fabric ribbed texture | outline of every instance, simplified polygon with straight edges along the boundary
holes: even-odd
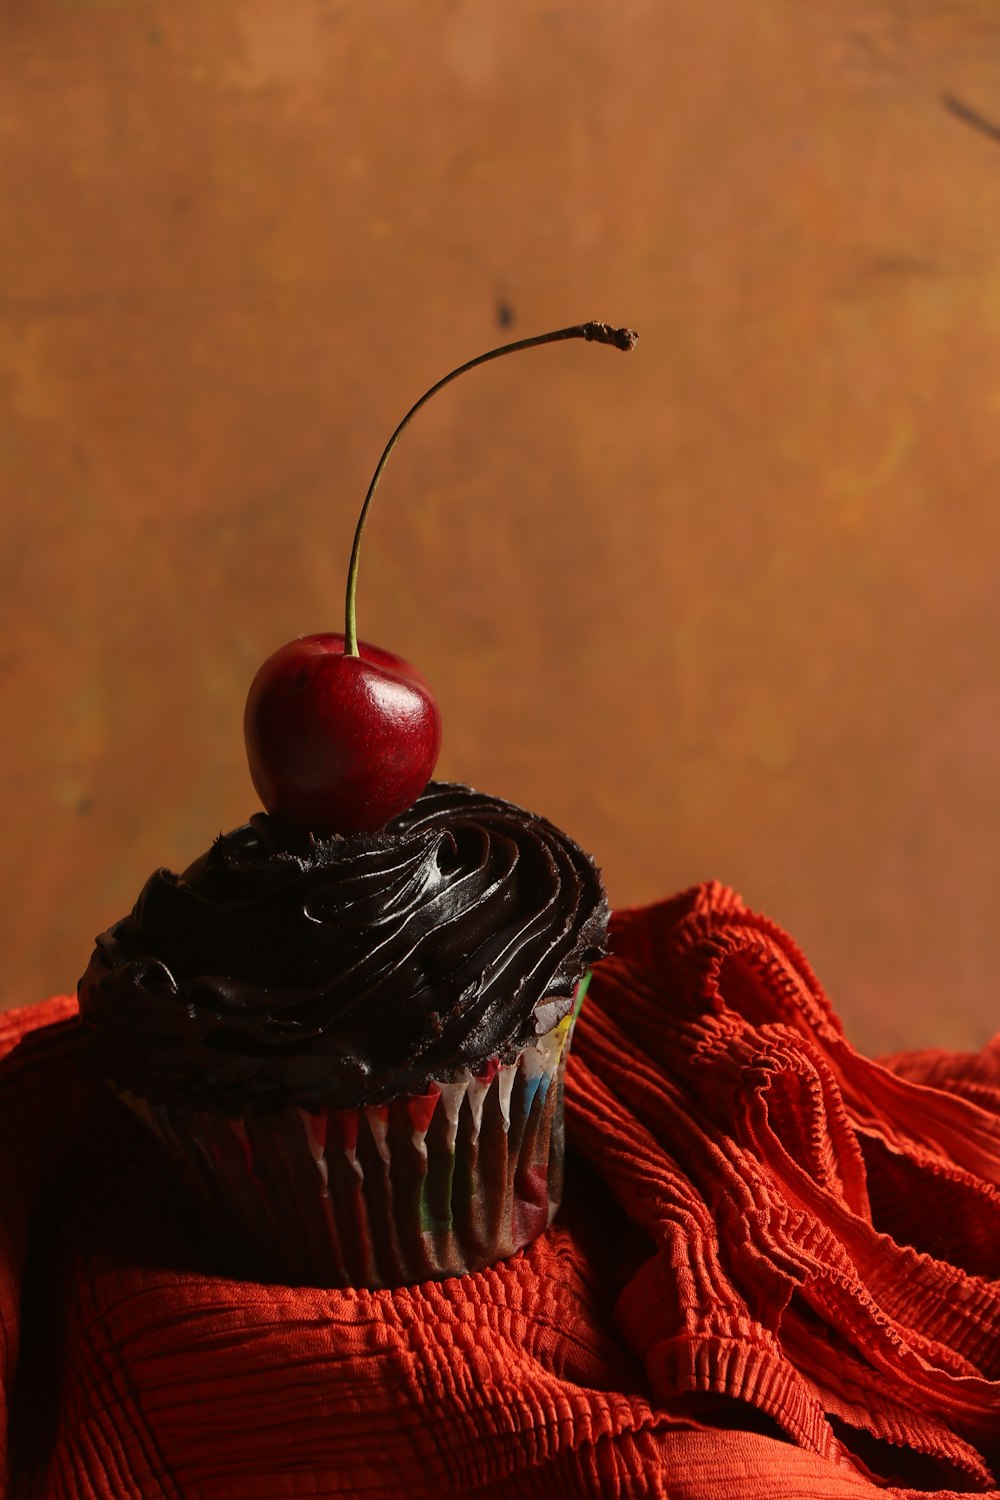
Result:
[[[874,1063],[853,1050],[801,953],[778,928],[715,884],[619,917],[578,1024],[565,1085],[569,1153],[565,1204],[556,1224],[524,1253],[476,1275],[389,1292],[328,1291],[242,1283],[212,1273],[212,1247],[144,1130],[86,1069],[72,999],[0,1016],[0,1070],[0,1419],[0,1466],[11,1500],[235,1500],[239,1497],[667,1497],[671,1500],[853,1500],[876,1495],[993,1495],[1000,1454],[1000,1040],[978,1055],[910,1054]]]

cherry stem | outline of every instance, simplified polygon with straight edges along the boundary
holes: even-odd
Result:
[[[611,326],[601,322],[592,321],[512,342],[493,349],[461,365],[440,379],[416,401],[399,423],[386,444],[373,475],[360,514],[354,537],[347,579],[344,655],[359,656],[356,621],[356,598],[361,542],[371,503],[385,466],[401,434],[418,411],[439,391],[462,374],[499,357],[525,349],[570,339],[582,339],[628,351],[635,347],[639,335],[631,329]]]

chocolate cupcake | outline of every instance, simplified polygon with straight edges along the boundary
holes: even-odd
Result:
[[[432,782],[412,806],[375,833],[325,836],[292,835],[265,814],[220,839],[181,876],[161,869],[148,880],[132,914],[100,937],[79,989],[81,1013],[102,1068],[120,1097],[154,1130],[213,1213],[230,1250],[253,1275],[301,1284],[385,1287],[473,1271],[511,1254],[546,1228],[559,1203],[563,1161],[562,1078],[573,1024],[592,962],[602,953],[609,914],[600,876],[591,858],[549,822],[461,785]]]
[[[572,338],[629,351],[638,337],[630,330],[592,321],[500,346],[452,370],[413,404],[386,444],[360,511],[347,574],[344,632],[302,635],[275,651],[257,671],[248,695],[243,723],[251,778],[267,812],[222,839],[180,877],[162,869],[148,881],[131,915],[101,936],[79,988],[81,1014],[112,1087],[163,1141],[216,1216],[236,1262],[258,1275],[317,1285],[392,1286],[475,1271],[518,1250],[548,1226],[560,1200],[563,1166],[562,1079],[574,1019],[607,931],[608,909],[598,869],[575,843],[545,820],[461,785],[430,783],[441,743],[441,713],[423,672],[393,653],[357,639],[356,592],[361,540],[379,478],[400,434],[417,411],[455,377],[501,355]]]

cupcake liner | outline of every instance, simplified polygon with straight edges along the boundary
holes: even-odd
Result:
[[[564,1176],[563,1074],[575,1019],[587,982],[579,984],[573,1012],[508,1063],[493,1059],[474,1072],[466,1069],[418,1094],[355,1108],[248,1110],[239,1115],[155,1103],[122,1089],[118,1095],[159,1138],[213,1218],[228,1265],[256,1278],[322,1286],[391,1287],[475,1271],[509,1256],[544,1232],[559,1206]]]

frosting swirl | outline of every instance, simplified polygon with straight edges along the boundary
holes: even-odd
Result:
[[[265,814],[221,838],[180,876],[162,868],[146,884],[131,915],[100,936],[79,988],[81,1012],[116,1083],[154,1100],[181,1100],[237,1110],[250,1099],[261,1107],[291,1102],[355,1105],[419,1091],[467,1066],[475,1070],[492,1058],[507,1060],[569,1012],[576,983],[603,950],[609,914],[600,875],[590,857],[552,823],[459,784],[431,783],[414,805],[376,834],[289,841]]]

